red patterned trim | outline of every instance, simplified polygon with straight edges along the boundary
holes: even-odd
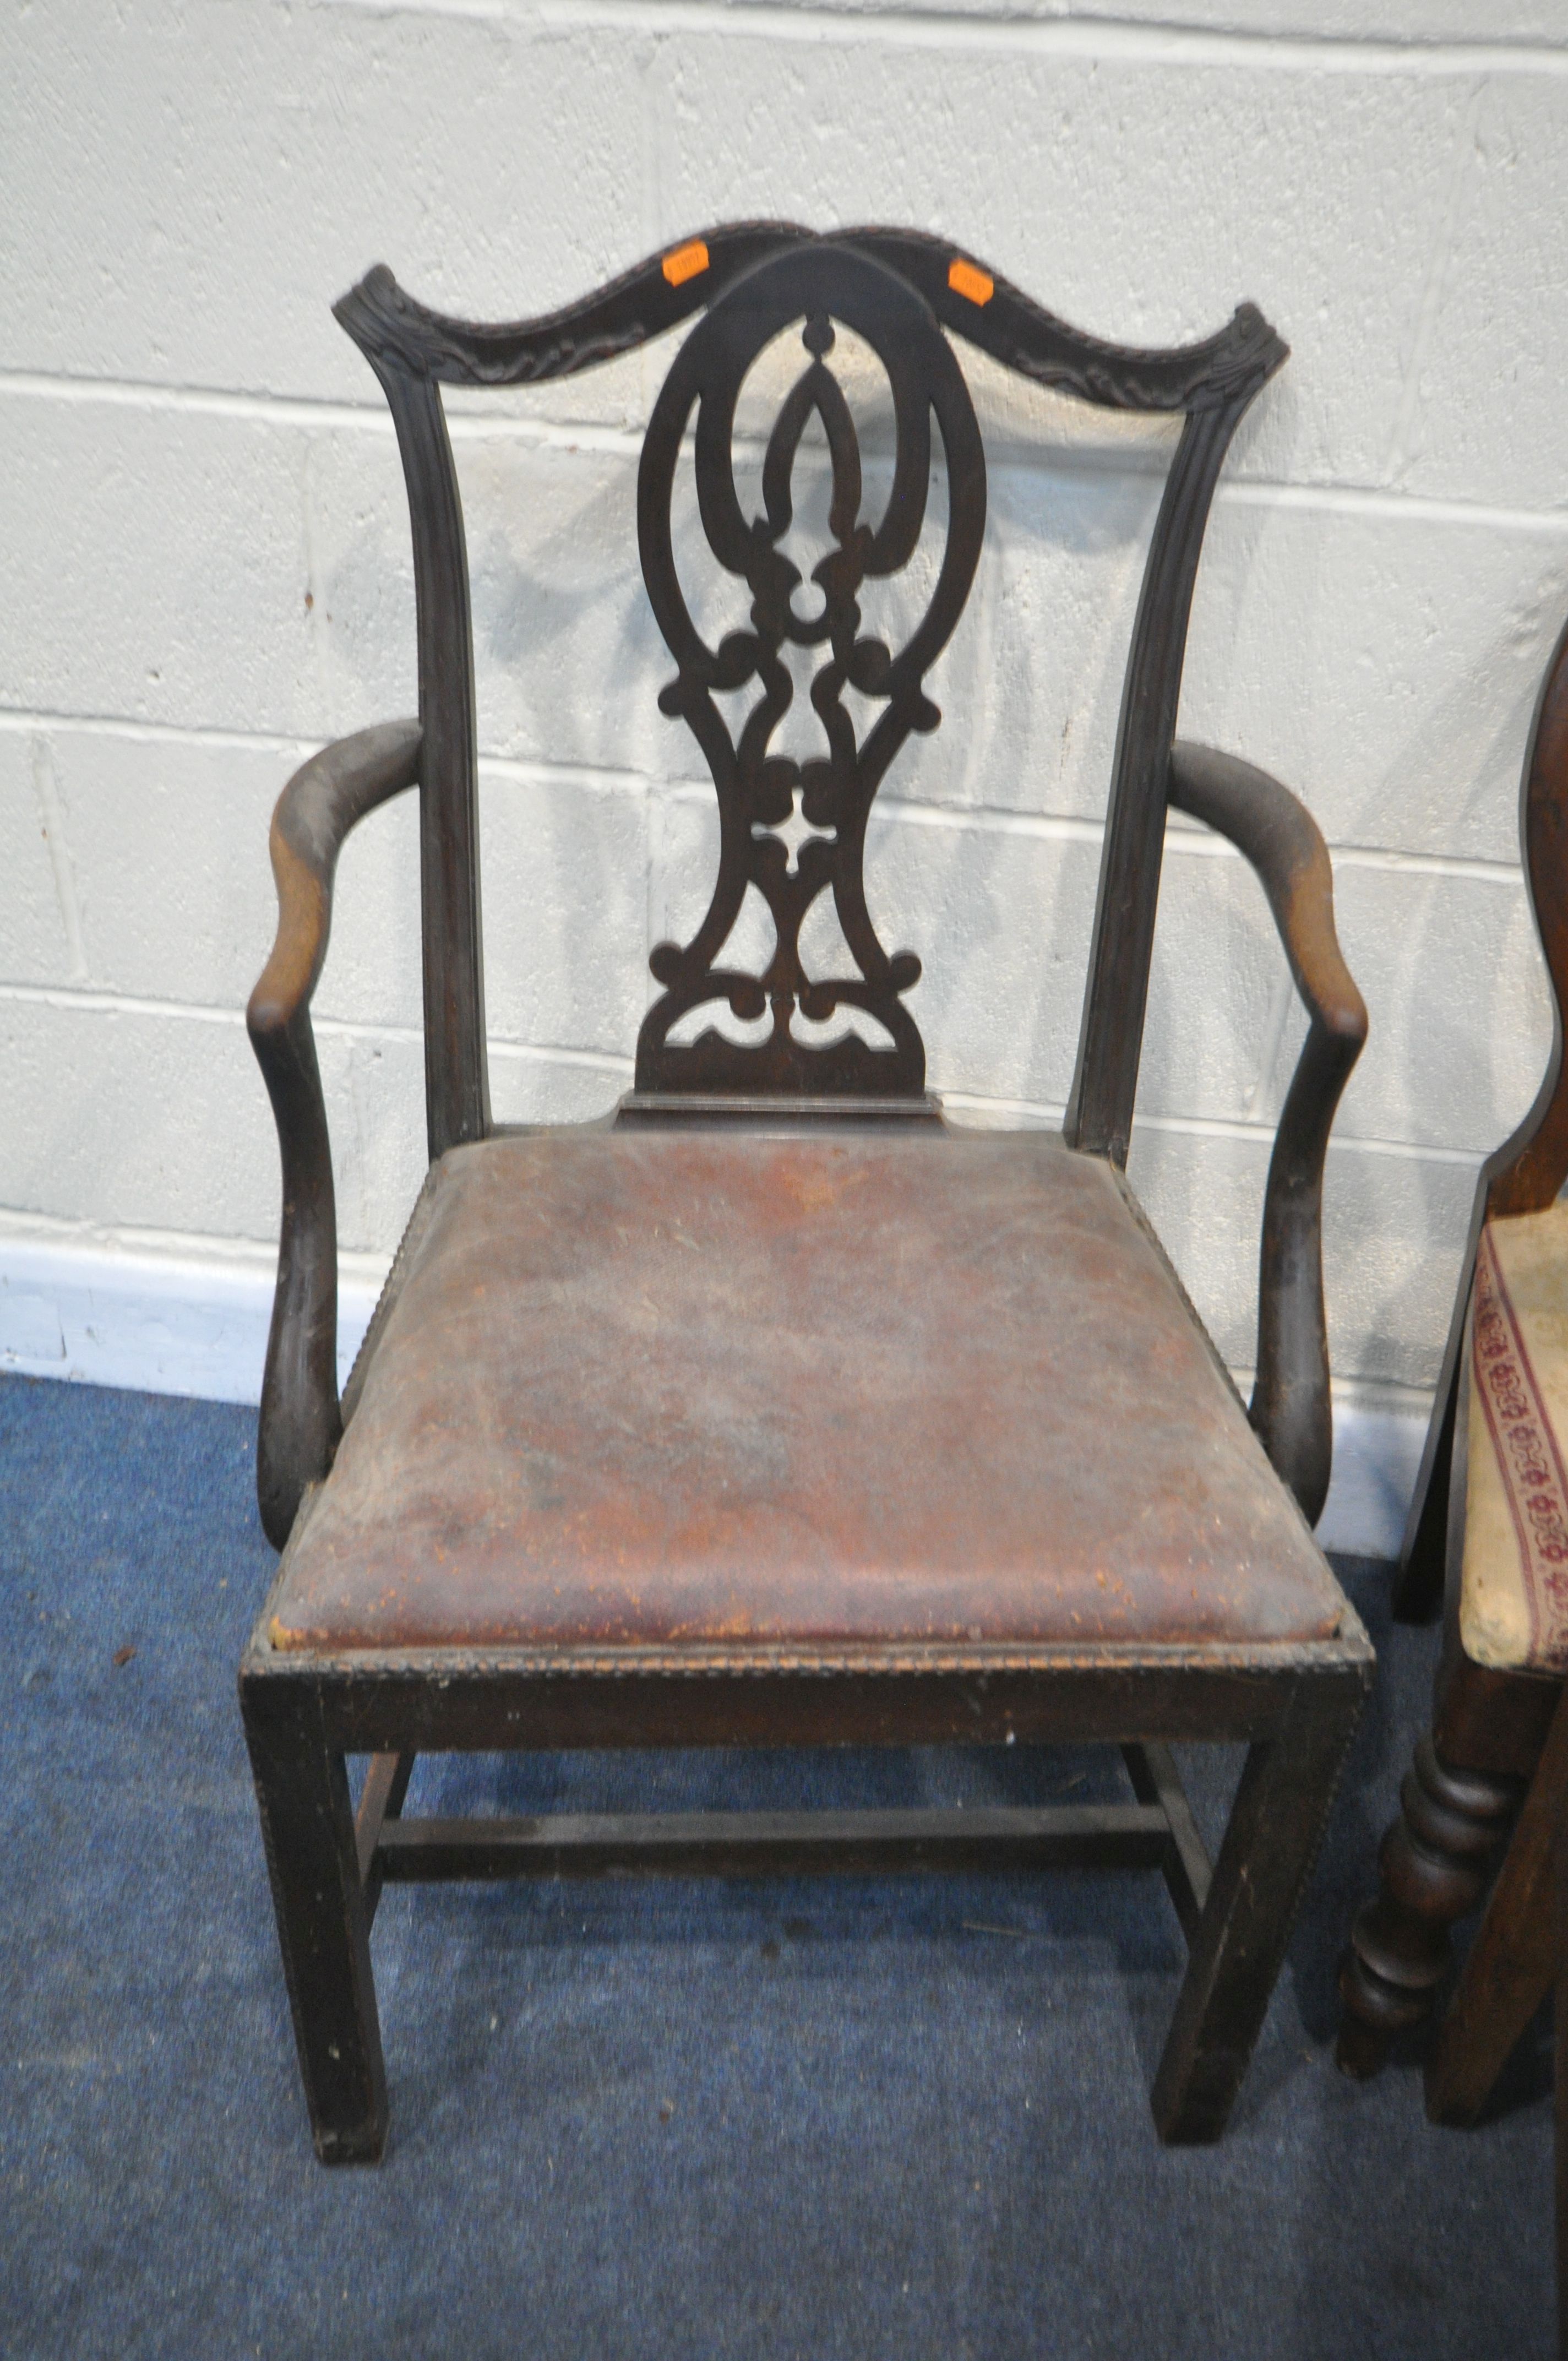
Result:
[[[1556,1666],[1568,1663],[1568,1473],[1488,1230],[1483,1231],[1477,1254],[1473,1346],[1474,1372],[1514,1527],[1530,1623],[1530,1662]]]

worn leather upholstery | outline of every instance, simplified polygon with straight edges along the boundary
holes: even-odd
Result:
[[[307,1507],[284,1565],[270,1631],[279,1649],[761,1645],[809,1651],[880,1643],[1286,1642],[1332,1635],[1342,1598],[1158,1253],[1110,1170],[1045,1134],[866,1133],[760,1137],[729,1130],[624,1129],[505,1137],[451,1152],[434,1172],[402,1258],[405,1268],[331,1477]]]
[[[1472,1662],[1493,1670],[1568,1673],[1568,1208],[1559,1203],[1541,1213],[1497,1220],[1486,1225],[1478,1252],[1469,1367],[1467,1477],[1460,1622],[1463,1649]]]

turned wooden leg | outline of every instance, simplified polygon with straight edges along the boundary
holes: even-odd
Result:
[[[242,1702],[299,2056],[317,2157],[326,2164],[378,2162],[387,2131],[387,2092],[368,1948],[368,1925],[344,1757],[326,1747],[316,1693],[307,1680],[273,1675],[242,1680]]]
[[[1432,2121],[1456,2125],[1473,2124],[1486,2103],[1508,2059],[1553,1982],[1558,1959],[1554,1886],[1557,1833],[1568,1796],[1568,1697],[1560,1702],[1505,1858],[1439,2033],[1426,2072],[1427,2108]]]
[[[1420,1740],[1401,1790],[1401,1816],[1386,1833],[1379,1857],[1380,1883],[1378,1895],[1357,1914],[1339,1983],[1345,2012],[1335,2054],[1342,2070],[1359,2079],[1377,2072],[1396,2035],[1428,2017],[1448,1960],[1450,1927],[1477,1905],[1518,1808],[1523,1784],[1518,1777],[1444,1765],[1430,1734]]]

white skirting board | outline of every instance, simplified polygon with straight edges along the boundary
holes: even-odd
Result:
[[[0,1368],[35,1377],[254,1404],[258,1400],[272,1303],[276,1260],[259,1252],[230,1258],[0,1235]],[[374,1310],[386,1267],[356,1257],[339,1281],[338,1334],[340,1383],[345,1379]]]
[[[273,1264],[258,1251],[232,1258],[0,1234],[0,1368],[33,1377],[247,1403],[258,1401],[272,1301]],[[1326,1548],[1375,1558],[1396,1556],[1425,1433],[1425,1412],[1336,1400],[1333,1481],[1318,1535]],[[339,1287],[339,1379],[345,1378],[374,1309],[386,1268],[368,1257],[346,1258]]]
[[[1335,1400],[1333,1467],[1328,1499],[1316,1533],[1322,1548],[1354,1555],[1392,1560],[1399,1555],[1406,1519],[1426,1437],[1431,1408],[1394,1410],[1354,1400]]]

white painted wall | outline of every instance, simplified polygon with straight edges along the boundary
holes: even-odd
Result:
[[[377,387],[327,306],[376,258],[438,307],[499,318],[546,308],[685,233],[741,214],[938,228],[1085,327],[1134,343],[1191,338],[1254,297],[1294,347],[1242,431],[1214,510],[1194,617],[1181,728],[1273,767],[1310,802],[1334,850],[1343,937],[1375,1027],[1329,1159],[1328,1261],[1333,1348],[1362,1492],[1335,1538],[1388,1539],[1413,1430],[1440,1350],[1475,1164],[1529,1102],[1545,1053],[1546,998],[1517,868],[1517,781],[1536,683],[1568,603],[1568,301],[1560,261],[1568,186],[1568,0],[1114,0],[1114,12],[967,0],[842,7],[696,0],[5,0],[0,63],[0,1355],[17,1367],[225,1393],[255,1389],[277,1205],[276,1155],[241,1011],[271,936],[266,816],[291,767],[327,737],[413,708],[412,606],[403,488]],[[638,433],[665,355],[659,351],[533,395],[453,404],[475,579],[494,1098],[503,1116],[572,1117],[606,1106],[628,1081],[650,944],[702,906],[709,798],[685,732],[655,708],[669,664],[644,607],[631,525]],[[873,884],[884,938],[925,957],[916,1005],[937,1086],[978,1120],[1055,1119],[1069,1081],[1112,732],[1162,439],[1010,388],[984,366],[973,372],[992,458],[991,539],[970,614],[933,683],[947,725],[905,755],[875,835]],[[1271,1130],[1299,1032],[1263,901],[1240,862],[1191,830],[1172,831],[1132,1170],[1196,1299],[1234,1366],[1250,1361],[1257,1217]],[[352,1320],[364,1316],[422,1161],[413,812],[392,807],[349,846],[319,1013]]]

